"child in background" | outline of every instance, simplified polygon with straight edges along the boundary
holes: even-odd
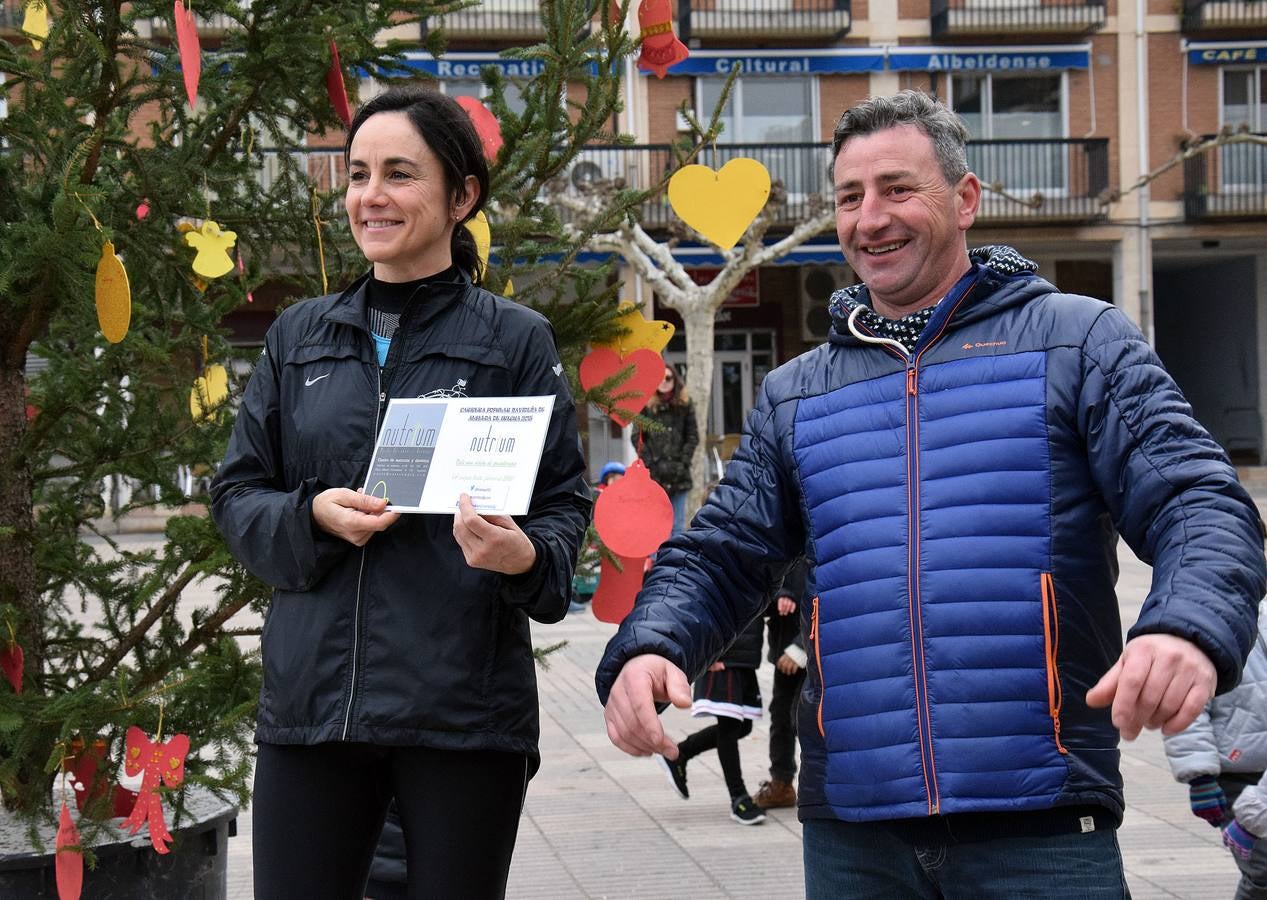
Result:
[[[803,557],[789,571],[771,605],[769,613],[768,659],[775,667],[770,707],[769,749],[770,763],[770,780],[761,782],[754,800],[763,809],[796,807],[797,797],[793,781],[796,774],[797,712],[799,697],[806,675],[807,656],[801,631],[801,607],[809,608],[814,594],[813,580],[808,577],[808,565]]]
[[[758,617],[735,641],[695,684],[692,717],[715,716],[718,722],[691,735],[678,743],[679,756],[674,761],[658,755],[656,760],[665,770],[674,789],[682,799],[689,799],[686,770],[689,760],[709,750],[716,749],[731,801],[731,818],[740,824],[755,825],[764,822],[766,816],[749,795],[744,781],[740,762],[739,741],[752,732],[752,721],[762,717],[762,701],[755,671],[760,664],[763,641],[763,619]]]
[[[1267,603],[1260,604],[1259,635],[1246,664],[1240,684],[1230,692],[1214,698],[1187,729],[1164,740],[1165,750],[1175,779],[1189,786],[1192,813],[1223,831],[1223,844],[1229,848],[1242,875],[1235,900],[1267,900],[1267,842],[1259,839],[1267,835],[1267,779],[1262,775],[1267,767]]]

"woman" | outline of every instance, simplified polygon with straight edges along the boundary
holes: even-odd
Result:
[[[663,487],[670,497],[673,510],[673,534],[679,533],[685,526],[687,496],[692,486],[691,463],[699,439],[693,404],[688,397],[685,385],[673,367],[666,364],[663,379],[643,413],[663,427],[640,434],[641,446],[639,453],[653,479]],[[635,438],[635,447],[640,438]]]
[[[372,269],[344,291],[292,305],[275,321],[244,397],[227,455],[212,487],[213,515],[235,557],[275,589],[262,636],[264,679],[259,706],[252,820],[256,898],[351,898],[360,896],[388,802],[394,799],[406,840],[410,897],[497,897],[503,894],[526,784],[539,765],[537,695],[528,621],[557,622],[567,613],[572,572],[591,506],[569,389],[545,318],[476,286],[480,270],[473,240],[463,225],[479,211],[488,191],[488,173],[476,132],[457,103],[434,92],[412,89],[386,93],[365,104],[351,125],[345,150],[349,181],[345,202],[353,234]],[[523,519],[477,515],[465,494],[454,517],[386,512],[384,500],[360,492],[380,419],[390,398],[426,396],[555,396],[554,409],[529,512]]]

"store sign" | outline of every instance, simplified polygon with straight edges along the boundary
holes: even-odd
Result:
[[[727,76],[737,67],[741,74],[760,75],[795,75],[829,73],[882,71],[884,67],[884,51],[867,48],[830,51],[796,51],[749,54],[733,51],[693,49],[688,58],[672,66],[668,71],[668,75],[713,76]]]
[[[401,64],[395,68],[424,72],[441,79],[480,79],[483,67],[492,67],[498,70],[503,77],[531,79],[545,71],[545,62],[541,60],[527,60],[507,59],[496,55],[472,53],[449,53],[438,59],[426,53],[407,53]],[[597,67],[591,63],[589,69],[591,75],[597,75]]]
[[[958,72],[1035,71],[1089,68],[1090,49],[1039,47],[988,49],[974,48],[956,49],[924,47],[913,50],[894,48],[888,52],[888,69],[898,71]]]
[[[756,307],[760,305],[759,283],[757,270],[753,269],[746,273],[721,305],[725,308]],[[686,270],[696,284],[704,285],[712,281],[721,270],[717,268],[692,268]]]
[[[1191,43],[1187,45],[1189,64],[1215,64],[1215,65],[1267,62],[1267,42],[1252,42],[1250,43]]]

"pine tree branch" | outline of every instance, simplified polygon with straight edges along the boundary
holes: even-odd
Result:
[[[166,588],[143,618],[136,623],[117,645],[106,654],[84,677],[84,683],[96,683],[108,675],[121,660],[147,637],[152,626],[178,602],[184,590],[200,572],[200,564],[210,557],[213,548],[205,547],[197,551],[186,561],[184,569]],[[156,678],[146,678],[140,683],[139,688],[153,683],[165,676],[165,671]]]
[[[245,596],[225,604],[190,632],[185,642],[170,656],[167,664],[153,667],[136,685],[136,689],[143,689],[157,683],[167,676],[177,665],[191,658],[195,650],[210,643],[224,633],[221,629],[224,623],[249,603],[249,597]]]

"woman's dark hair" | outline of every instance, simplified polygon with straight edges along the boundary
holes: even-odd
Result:
[[[404,112],[419,134],[440,161],[449,198],[458,198],[465,193],[465,178],[473,175],[478,183],[479,196],[464,219],[455,224],[451,246],[452,262],[479,284],[483,275],[473,235],[463,224],[473,218],[484,206],[489,190],[489,173],[481,142],[467,113],[456,101],[432,89],[416,86],[392,89],[375,97],[360,107],[348,130],[344,151],[346,165],[354,137],[361,126],[373,115],[385,112]]]

